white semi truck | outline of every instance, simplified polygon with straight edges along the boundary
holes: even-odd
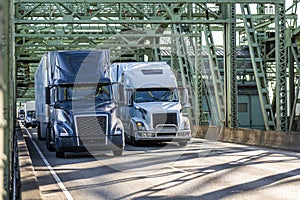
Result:
[[[29,101],[25,103],[24,107],[25,111],[24,122],[25,127],[28,128],[30,127],[35,128],[37,126],[36,117],[36,112],[35,101]]]
[[[178,142],[180,146],[185,146],[191,138],[191,132],[189,120],[186,116],[183,116],[183,109],[189,106],[187,94],[187,90],[182,90],[184,94],[184,99],[182,105],[179,96],[179,90],[177,86],[177,82],[174,74],[168,64],[164,62],[129,62],[127,63],[112,63],[110,70],[110,76],[113,82],[118,82],[123,84],[123,87],[114,87],[115,93],[120,94],[124,94],[126,100],[125,105],[119,107],[118,114],[123,123],[125,132],[126,142],[135,144],[140,141],[148,141],[167,142],[174,141]]]
[[[48,52],[42,57],[35,75],[35,89],[36,111],[38,123],[38,139],[45,139],[48,150],[56,152],[56,157],[64,157],[66,152],[98,151],[105,150],[112,150],[115,155],[121,155],[125,145],[124,133],[122,121],[116,115],[116,107],[118,106],[113,94],[112,87],[112,83],[106,72],[110,64],[110,59],[109,50],[96,50],[92,51],[84,50],[79,50],[75,51],[60,51]]]

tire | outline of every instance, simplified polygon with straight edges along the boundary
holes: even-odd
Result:
[[[38,139],[41,141],[45,139],[43,137],[42,139],[41,132],[41,128],[39,124],[37,126],[37,133]]]
[[[65,152],[63,151],[56,151],[56,157],[59,158],[64,158],[65,156]]]
[[[187,145],[187,141],[180,141],[182,142],[178,142],[179,146],[183,147]]]
[[[53,143],[52,140],[52,131],[50,125],[48,125],[46,131],[47,132],[46,135],[46,148],[51,152],[55,151],[54,145],[51,143]]]
[[[135,136],[130,135],[134,133],[133,127],[131,124],[129,130],[130,143],[133,145],[137,145],[138,142],[135,138]]]
[[[121,156],[123,154],[123,150],[121,149],[116,149],[118,150],[113,150],[114,157],[115,156]]]
[[[134,136],[130,136],[130,143],[135,146],[136,144],[137,146],[138,142],[135,138]]]
[[[131,143],[130,137],[131,136],[125,133],[124,136],[125,134],[125,143],[127,144]]]

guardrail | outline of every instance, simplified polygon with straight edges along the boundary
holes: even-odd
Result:
[[[269,131],[259,130],[240,128],[237,129],[229,128],[211,127],[207,126],[195,126],[194,129],[194,137],[203,138],[210,138],[210,134],[214,134],[214,138],[219,141],[237,143],[241,144],[254,145],[260,146],[280,149],[294,151],[300,151],[300,134],[296,132],[289,132]]]

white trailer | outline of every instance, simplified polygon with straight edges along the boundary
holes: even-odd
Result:
[[[49,109],[49,105],[46,104],[45,88],[48,86],[48,62],[47,64],[48,58],[48,54],[45,54],[41,59],[38,67],[35,73],[35,101],[37,102],[36,109],[37,129],[37,135],[39,140],[43,140],[46,139],[46,132],[49,121],[49,112],[48,114]]]
[[[29,127],[35,128],[37,126],[36,119],[36,112],[35,101],[29,101],[25,103],[24,109],[25,113],[24,124],[26,128],[30,128]]]
[[[119,106],[119,117],[122,120],[124,127],[126,142],[133,143],[133,144],[139,141],[174,141],[178,142],[180,146],[185,146],[191,138],[191,132],[189,120],[186,116],[183,116],[182,110],[190,105],[188,102],[187,94],[187,90],[183,90],[185,99],[183,103],[181,104],[179,96],[179,91],[175,76],[168,64],[164,62],[130,62],[128,63],[113,63],[110,69],[110,76],[113,82],[123,83],[124,87],[114,87],[115,94],[124,94],[126,101],[125,106]]]

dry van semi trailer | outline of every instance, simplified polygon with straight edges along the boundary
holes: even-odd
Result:
[[[25,127],[28,128],[30,127],[35,128],[37,126],[36,119],[36,114],[35,101],[29,101],[25,103],[24,107],[25,111],[24,114],[25,112],[24,123]]]
[[[120,87],[113,87],[116,93],[120,94],[124,93],[126,101],[126,105],[119,107],[118,114],[123,123],[125,131],[126,142],[135,143],[141,141],[149,141],[166,142],[173,141],[178,142],[180,146],[185,146],[191,138],[191,132],[189,120],[186,116],[183,116],[183,109],[189,106],[187,94],[187,90],[184,90],[184,96],[182,104],[179,97],[179,91],[175,76],[168,64],[164,62],[125,62],[123,63],[112,63],[110,70],[110,76],[113,82],[118,82],[124,86]]]
[[[35,75],[35,90],[36,112],[38,123],[38,139],[45,139],[47,148],[51,151],[55,151],[57,157],[64,157],[66,152],[74,152],[107,150],[112,150],[115,155],[121,155],[125,144],[124,139],[124,131],[122,122],[116,115],[117,102],[114,97],[112,89],[113,84],[107,74],[110,62],[109,50],[95,50],[91,51],[85,50],[79,50],[75,51],[60,51],[48,52],[42,57]]]

